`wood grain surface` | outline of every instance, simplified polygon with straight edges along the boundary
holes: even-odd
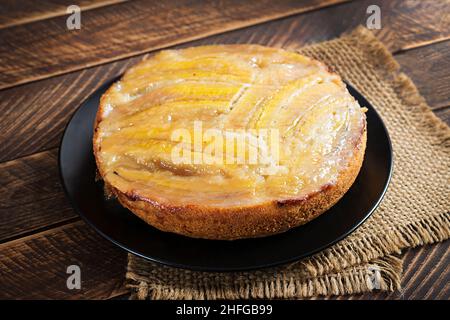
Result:
[[[414,82],[420,90],[421,94],[425,97],[429,105],[434,109],[450,106],[450,48],[449,41],[444,41],[402,52],[396,55],[396,59],[401,65],[403,70]]]
[[[71,5],[76,5],[80,7],[81,11],[89,10],[126,1],[127,0],[80,0],[76,1],[70,0],[19,0],[2,0],[0,3],[0,12],[3,13],[0,17],[0,29],[47,19],[66,14],[67,7]]]
[[[0,228],[0,243],[44,229],[50,228],[62,223],[78,220],[78,216],[74,212],[66,199],[60,183],[57,160],[57,149],[51,151],[39,153],[12,161],[3,163],[0,163],[0,192],[2,196],[0,199],[0,215],[1,219]]]
[[[2,256],[0,260],[0,267],[2,275],[0,299],[88,299],[92,298],[99,299],[105,299],[126,293],[123,283],[126,265],[126,254],[111,243],[105,240],[95,233],[92,228],[88,228],[83,222],[79,221],[38,233],[16,240],[5,243],[0,245]],[[79,265],[81,273],[81,290],[68,290],[66,283],[68,276],[66,268],[71,265]]]
[[[387,299],[404,300],[420,300],[425,299],[450,300],[450,289],[449,250],[449,239],[446,242],[434,244],[407,250],[404,255],[404,269],[402,277],[402,290],[394,292],[381,292],[369,293],[360,295],[332,297],[332,299],[345,300],[349,299],[354,300],[383,300]]]
[[[69,31],[66,26],[66,17],[58,17],[0,30],[0,89],[19,84],[60,74],[136,55],[140,53],[230,30],[236,29],[293,14],[341,2],[343,0],[306,0],[302,1],[288,0],[262,0],[249,2],[237,0],[216,1],[212,0],[179,0],[169,5],[164,1],[154,1],[138,0],[81,12],[82,29]]]
[[[365,10],[373,1],[347,2],[330,6],[336,1],[281,1],[260,1],[256,4],[231,0],[200,8],[200,1],[164,2],[164,5],[146,1],[113,4],[106,1],[95,2],[98,8],[89,8],[94,1],[78,2],[86,7],[84,27],[76,35],[60,28],[66,24],[60,10],[65,1],[46,1],[41,9],[29,4],[24,12],[17,7],[9,18],[0,17],[0,27],[8,26],[0,31],[0,86],[4,88],[0,93],[0,186],[2,194],[0,201],[0,270],[2,280],[0,299],[60,298],[65,299],[126,297],[127,292],[123,283],[127,254],[93,232],[72,210],[62,192],[57,165],[57,147],[66,122],[82,101],[105,81],[122,73],[125,69],[159,48],[177,43],[176,48],[195,45],[218,43],[256,43],[280,47],[292,48],[333,38],[365,22],[367,18]],[[449,77],[450,53],[449,1],[391,1],[375,1],[382,7],[382,29],[374,33],[394,53],[402,68],[413,80],[437,115],[450,125]],[[449,241],[439,244],[406,251],[402,292],[366,294],[338,299],[450,299]],[[82,270],[82,291],[68,290],[66,286],[66,267],[71,264],[80,265]],[[16,7],[8,0],[0,5]],[[148,21],[149,12],[156,18]]]
[[[450,126],[450,106],[449,106],[438,109],[434,112],[439,118],[445,122]]]

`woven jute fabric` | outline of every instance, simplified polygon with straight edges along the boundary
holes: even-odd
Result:
[[[361,27],[351,33],[334,40],[299,49],[301,53],[324,62],[360,91],[375,107],[383,119],[391,136],[394,153],[394,170],[389,188],[379,208],[363,225],[348,237],[337,244],[309,258],[287,265],[256,271],[227,273],[197,272],[163,266],[129,255],[127,278],[128,285],[132,292],[131,299],[237,299],[260,298],[302,298],[323,295],[336,295],[362,293],[374,290],[395,290],[400,288],[402,261],[399,255],[403,249],[445,240],[450,234],[450,129],[433,114],[410,79],[401,72],[398,64],[384,46],[367,30]],[[368,128],[368,139],[372,139]]]

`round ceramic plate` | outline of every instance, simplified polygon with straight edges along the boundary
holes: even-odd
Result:
[[[368,138],[365,158],[360,172],[353,186],[337,204],[313,221],[284,233],[263,238],[228,241],[194,239],[160,231],[146,224],[115,200],[108,200],[104,198],[103,183],[96,181],[96,165],[92,150],[93,124],[101,96],[117,78],[106,83],[84,102],[75,113],[67,126],[61,142],[59,158],[60,171],[63,185],[70,202],[83,219],[107,239],[126,250],[132,253],[152,261],[176,267],[198,270],[213,271],[226,271],[249,270],[273,266],[294,261],[311,255],[341,240],[352,232],[368,218],[379,204],[386,191],[390,179],[392,167],[392,150],[388,133],[381,119],[370,103],[352,87],[348,86],[349,91],[358,101],[360,105],[368,108],[367,116]]]

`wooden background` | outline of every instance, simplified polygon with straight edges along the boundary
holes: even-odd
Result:
[[[437,0],[420,1],[386,0],[355,1],[329,0],[269,0],[249,1],[237,0],[215,1],[187,0],[169,1],[72,0],[1,0],[0,8],[0,298],[7,299],[92,299],[127,298],[127,291],[123,283],[127,254],[99,236],[79,218],[66,201],[60,185],[57,163],[58,145],[66,122],[82,101],[108,79],[116,76],[151,52],[163,48],[218,43],[257,43],[271,46],[293,48],[333,38],[367,21],[366,8],[373,3],[381,6],[382,28],[374,33],[395,55],[402,68],[413,80],[437,116],[450,124],[450,2]],[[450,299],[449,241],[406,251],[402,292],[378,293],[337,298],[342,299]],[[66,287],[66,267],[72,264],[80,265],[82,272],[82,289],[69,291]],[[66,9],[71,3],[81,6],[81,30],[69,31],[66,27]]]

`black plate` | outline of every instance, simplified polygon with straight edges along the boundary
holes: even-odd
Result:
[[[348,86],[350,93],[359,101],[360,105],[367,107],[368,140],[363,166],[354,184],[341,200],[329,210],[313,221],[284,233],[264,238],[228,241],[194,239],[160,231],[146,224],[114,200],[105,200],[102,183],[95,182],[96,166],[92,151],[92,138],[93,124],[101,96],[116,78],[105,84],[84,102],[72,117],[66,129],[61,142],[59,158],[60,172],[64,188],[71,203],[81,217],[107,239],[132,253],[150,260],[172,266],[196,270],[217,271],[227,271],[248,270],[278,265],[309,256],[339,241],[347,236],[366,220],[378,205],[384,195],[390,179],[392,167],[392,151],[388,133],[381,119],[369,102],[352,87]]]

